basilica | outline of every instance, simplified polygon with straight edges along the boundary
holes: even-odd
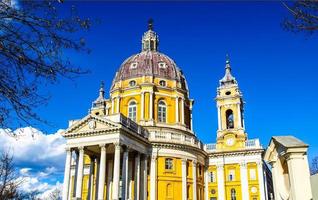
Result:
[[[63,200],[83,199],[98,200],[204,200],[263,200],[272,199],[273,192],[271,175],[262,157],[264,150],[258,139],[249,139],[245,129],[244,112],[244,101],[238,82],[233,75],[230,60],[226,59],[224,76],[220,79],[215,98],[218,117],[218,129],[215,134],[216,142],[209,144],[203,144],[193,130],[192,112],[195,101],[189,96],[189,90],[185,76],[173,59],[159,51],[159,37],[153,29],[153,22],[149,21],[147,31],[142,35],[141,51],[127,58],[121,65],[115,75],[109,93],[109,97],[105,96],[104,85],[101,84],[98,97],[93,101],[88,115],[78,120],[69,120],[69,126],[63,134],[67,141],[64,183],[63,188]]]

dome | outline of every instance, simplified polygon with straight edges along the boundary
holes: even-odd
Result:
[[[129,57],[124,61],[116,74],[114,81],[126,80],[129,79],[142,76],[151,76],[168,79],[175,80],[180,80],[180,77],[182,74],[181,70],[177,67],[174,61],[166,55],[162,53],[155,51],[142,51],[142,52]]]
[[[116,82],[144,76],[151,76],[155,78],[159,78],[171,80],[174,80],[179,83],[181,88],[187,91],[188,89],[184,76],[181,70],[177,66],[175,62],[168,56],[158,51],[159,43],[159,38],[157,34],[152,29],[152,24],[148,24],[148,30],[143,34],[142,41],[142,51],[127,58],[121,65],[119,69],[116,73],[111,89],[113,89]]]

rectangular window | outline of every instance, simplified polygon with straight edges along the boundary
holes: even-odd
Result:
[[[168,170],[173,170],[173,159],[169,158],[166,158],[165,161],[165,169]]]

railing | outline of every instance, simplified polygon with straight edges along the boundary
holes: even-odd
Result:
[[[247,140],[245,143],[245,147],[248,148],[261,148],[261,146],[259,140],[260,139],[250,139],[252,140]]]
[[[185,135],[179,133],[175,133],[164,131],[155,131],[149,133],[149,140],[159,142],[171,143],[178,144],[184,144],[200,148],[200,149],[204,149],[203,148],[202,142],[197,139],[196,138],[195,136],[191,136]]]
[[[107,118],[114,122],[119,123],[130,130],[146,138],[148,138],[149,133],[148,132],[148,131],[141,126],[137,124],[137,123],[130,119],[126,117],[122,114],[115,114],[117,115],[113,115],[107,116]]]
[[[263,147],[260,144],[259,139],[252,139],[250,140],[245,141],[245,145],[244,148],[247,149],[259,149]],[[212,143],[204,145],[204,150],[208,152],[212,152],[217,151],[216,146],[216,144],[215,143]]]
[[[214,143],[209,143],[211,144],[206,144],[205,147],[206,152],[207,151],[211,151],[216,150],[216,144]]]

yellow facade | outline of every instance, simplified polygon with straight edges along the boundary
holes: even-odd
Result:
[[[220,82],[220,86],[217,91],[216,103],[218,108],[218,121],[219,125],[216,137],[215,149],[207,150],[193,132],[192,121],[192,110],[194,102],[189,96],[187,84],[182,72],[169,57],[157,51],[158,40],[156,34],[151,29],[143,35],[143,49],[141,53],[129,57],[122,65],[116,74],[110,92],[109,99],[105,99],[102,85],[98,99],[94,101],[90,114],[97,117],[114,116],[119,113],[134,121],[149,131],[149,155],[156,157],[156,182],[151,183],[150,170],[150,158],[148,159],[147,200],[201,200],[205,199],[212,200],[235,200],[244,200],[242,181],[242,164],[239,156],[244,155],[248,152],[246,147],[247,137],[244,126],[242,95],[235,79],[231,74],[231,69],[228,60],[226,66],[226,75]],[[248,199],[253,200],[261,199],[258,165],[255,161],[246,161]],[[84,174],[82,192],[82,199],[89,199],[89,178],[93,179],[92,199],[96,199],[98,172],[98,166],[95,165],[93,177]],[[107,184],[111,181],[107,172],[106,173],[104,199],[112,196],[112,186]],[[130,194],[134,200],[135,182],[133,177],[130,186]],[[89,155],[85,155],[85,166],[89,167],[91,161]],[[72,176],[71,189],[71,196],[74,196],[74,176]],[[108,163],[113,161],[112,156],[106,164],[106,171],[110,169]],[[155,42],[153,46],[148,48],[144,46],[150,42]],[[90,130],[89,125],[83,125],[82,130]],[[94,128],[98,129],[102,124],[96,123]],[[152,196],[154,184],[156,188],[156,194]],[[144,68],[148,64],[153,63],[151,68]],[[230,162],[224,162],[225,157],[229,157]],[[220,173],[220,165],[222,169],[222,176],[218,177]],[[135,171],[135,165],[130,168]],[[223,179],[222,188],[220,185]]]

